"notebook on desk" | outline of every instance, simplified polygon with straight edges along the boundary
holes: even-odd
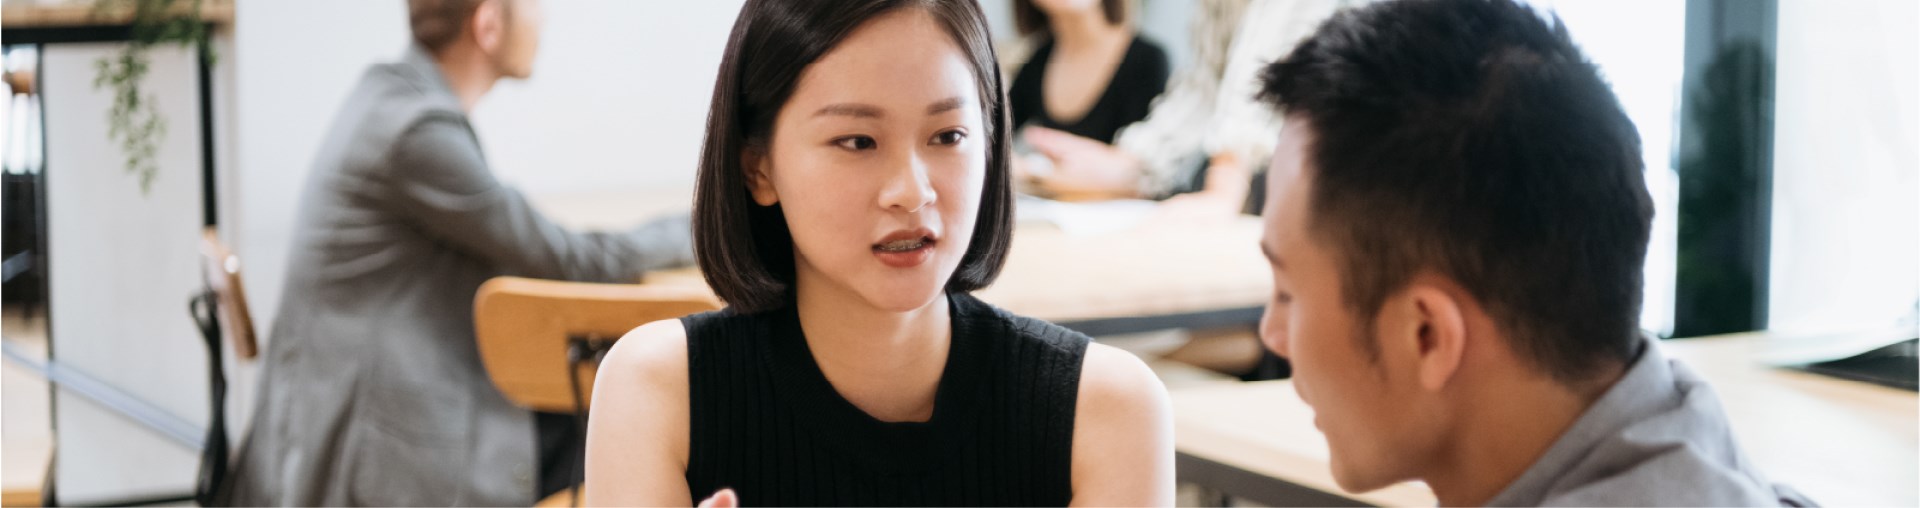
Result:
[[[1913,391],[1920,391],[1920,358],[1915,355],[1916,345],[1920,343],[1920,339],[1910,339],[1849,358],[1803,365],[1795,368],[1807,371],[1846,379],[1866,382]]]
[[[1910,390],[1920,391],[1920,357],[1916,357],[1916,344],[1920,344],[1920,302],[1914,311],[1891,325],[1838,333],[1769,333],[1762,354],[1766,363],[1842,378]]]

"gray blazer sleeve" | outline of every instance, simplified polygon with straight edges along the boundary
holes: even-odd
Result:
[[[520,193],[496,180],[487,166],[478,143],[466,121],[455,117],[428,116],[404,131],[388,153],[383,200],[392,211],[429,236],[489,262],[505,273],[536,278],[599,282],[632,282],[648,270],[688,265],[692,259],[689,219],[684,213],[659,219],[623,233],[569,232],[534,210]]]

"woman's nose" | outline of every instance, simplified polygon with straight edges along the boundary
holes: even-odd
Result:
[[[919,157],[909,155],[898,165],[882,191],[880,198],[880,206],[887,209],[908,212],[915,212],[934,202],[937,197],[932,186],[926,165]]]

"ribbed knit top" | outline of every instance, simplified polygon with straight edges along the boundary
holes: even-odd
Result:
[[[686,474],[691,494],[699,500],[722,488],[734,488],[745,506],[883,505],[902,506],[1063,506],[1071,499],[1070,472],[1075,408],[1082,362],[1089,339],[1085,335],[1042,321],[1013,315],[959,292],[949,295],[952,344],[936,391],[933,415],[927,422],[882,422],[839,395],[813,360],[793,305],[752,315],[724,310],[683,317],[688,339],[691,440]]]

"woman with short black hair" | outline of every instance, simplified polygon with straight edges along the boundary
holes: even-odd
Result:
[[[1007,168],[1008,134],[999,73],[983,14],[974,0],[748,0],[735,24],[719,71],[698,178],[693,222],[699,267],[729,309],[643,325],[618,343],[598,371],[588,441],[586,499],[594,505],[680,505],[715,494],[715,504],[798,505],[1171,505],[1173,497],[1171,419],[1165,390],[1139,359],[1059,326],[1009,314],[968,295],[994,281],[1011,242],[1013,197]]]

